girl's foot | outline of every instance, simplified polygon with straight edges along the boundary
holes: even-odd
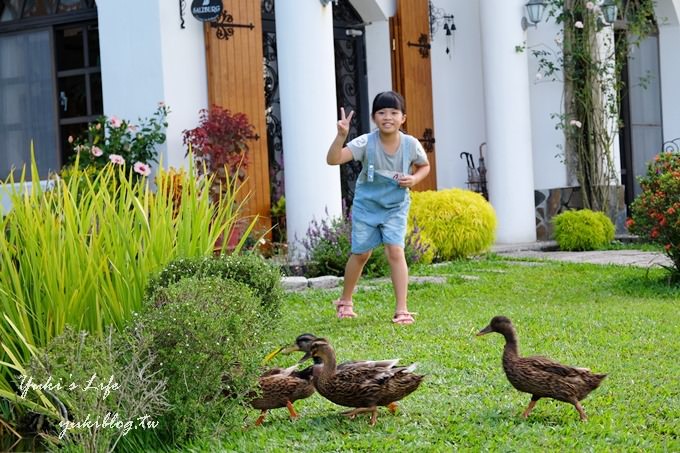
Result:
[[[337,300],[332,303],[336,306],[336,313],[338,318],[341,319],[349,318],[353,318],[357,316],[353,309],[353,305],[352,301],[347,301],[340,299]]]
[[[416,320],[412,316],[418,314],[414,312],[402,311],[400,312],[396,312],[392,320],[393,323],[406,325],[407,324],[413,324]]]

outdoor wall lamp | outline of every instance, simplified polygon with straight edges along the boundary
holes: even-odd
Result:
[[[543,0],[529,0],[525,5],[528,17],[523,15],[522,19],[521,24],[523,30],[525,30],[531,25],[537,28],[537,25],[542,19],[546,4]]]
[[[603,14],[604,21],[606,25],[612,25],[616,20],[618,12],[618,8],[617,4],[615,0],[604,0],[601,5],[601,9]]]

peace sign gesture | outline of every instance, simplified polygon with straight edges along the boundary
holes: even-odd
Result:
[[[338,134],[345,137],[349,134],[349,129],[352,118],[354,114],[354,111],[351,111],[347,117],[345,113],[344,107],[340,107],[340,119],[337,123]]]

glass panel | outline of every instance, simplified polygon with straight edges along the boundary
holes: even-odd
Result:
[[[64,125],[60,127],[61,137],[62,161],[64,166],[67,164],[74,153],[72,144],[68,142],[69,135],[70,136],[75,138],[84,136],[87,130],[88,123],[79,123],[75,124]]]
[[[87,30],[88,48],[88,54],[89,60],[88,65],[89,67],[96,66],[100,66],[100,55],[99,44],[98,25],[90,25]]]
[[[57,52],[57,67],[58,71],[81,68],[85,66],[84,54],[83,27],[72,27],[55,31],[55,45]]]
[[[51,14],[54,10],[54,4],[56,0],[26,0],[26,3],[24,7],[23,18],[30,17],[45,16]]]
[[[5,179],[12,167],[19,168],[30,162],[30,146],[33,141],[38,166],[42,176],[46,175],[49,169],[58,169],[59,165],[55,111],[53,104],[55,98],[52,75],[52,55],[50,45],[50,31],[35,31],[9,35],[0,35],[0,151],[0,178]]]
[[[91,96],[92,110],[91,115],[103,115],[103,105],[102,86],[102,82],[101,73],[95,73],[90,76],[91,90]]]
[[[81,9],[86,7],[81,0],[60,0],[57,10],[57,13],[62,13],[74,11]]]
[[[67,118],[79,116],[87,116],[86,90],[85,75],[72,76],[59,78],[59,94],[58,92],[60,118]]]
[[[5,22],[20,19],[21,13],[21,6],[24,0],[0,0],[0,22]]]

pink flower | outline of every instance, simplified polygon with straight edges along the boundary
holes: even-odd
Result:
[[[165,105],[164,101],[159,101],[158,104],[159,107],[164,107]]]
[[[93,146],[91,150],[91,154],[96,157],[98,157],[102,156],[103,152],[100,147],[94,146]]]
[[[580,128],[582,127],[582,123],[580,121],[576,120],[571,120],[569,124],[578,128]]]
[[[594,2],[588,1],[585,6],[588,10],[593,10],[595,6]]]
[[[113,164],[118,165],[124,165],[125,163],[125,161],[123,157],[119,155],[115,154],[111,154],[109,157],[110,160]]]
[[[118,128],[122,125],[122,121],[118,118],[115,116],[111,116],[109,120],[110,123],[112,127],[117,128]]]
[[[148,176],[151,172],[150,166],[142,162],[136,162],[133,167],[133,170],[137,173],[143,176]]]
[[[137,126],[132,124],[128,125],[128,131],[132,133],[136,132],[137,130]]]
[[[584,27],[584,26],[583,22],[579,21],[577,21],[574,23],[574,27],[579,29],[583,29]]]
[[[73,143],[74,139],[73,136],[71,136],[69,135],[67,140],[69,144]]]

